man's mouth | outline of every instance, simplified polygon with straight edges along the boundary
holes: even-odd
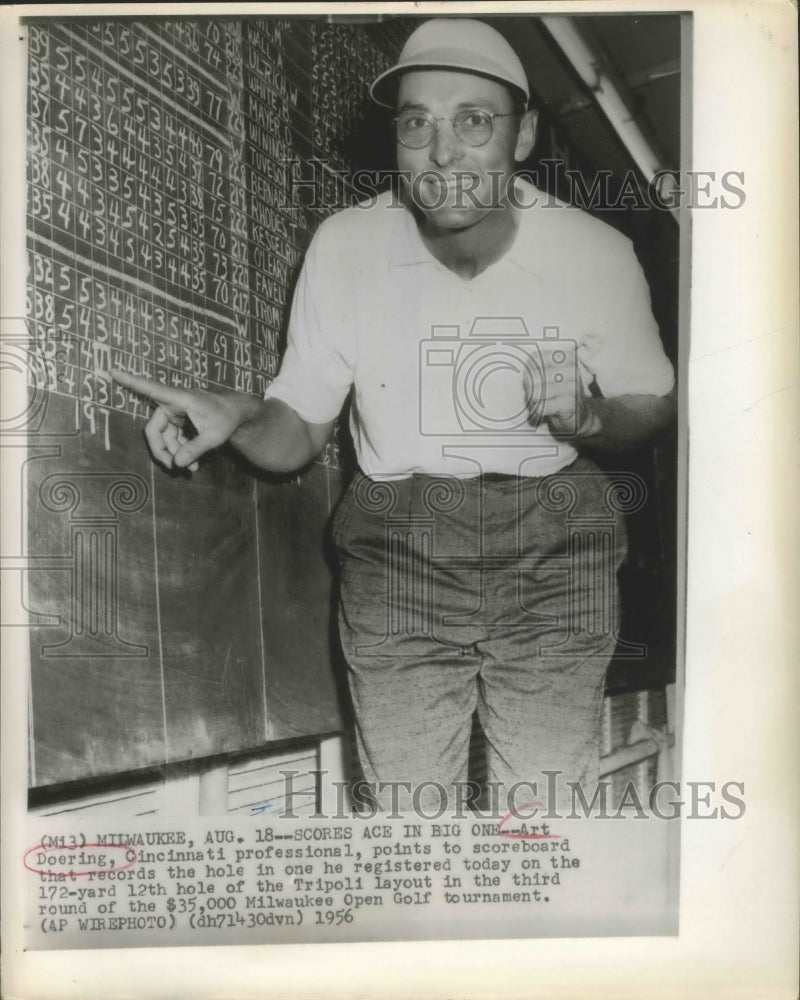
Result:
[[[418,188],[425,203],[434,203],[446,204],[452,207],[468,207],[474,203],[474,199],[469,194],[477,189],[481,179],[479,175],[469,172],[465,172],[455,175],[442,175],[434,173],[429,173],[421,177]]]
[[[450,176],[442,175],[430,175],[431,182],[449,190],[460,189],[470,189],[475,187],[480,181],[479,175],[469,172],[465,172]]]

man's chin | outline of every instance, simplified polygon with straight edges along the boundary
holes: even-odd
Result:
[[[437,228],[454,231],[471,228],[483,220],[488,215],[486,211],[481,212],[473,208],[459,208],[448,206],[429,208],[421,204],[418,207],[428,224]]]

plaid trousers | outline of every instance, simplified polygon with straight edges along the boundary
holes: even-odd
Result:
[[[382,792],[379,783],[396,783],[392,806],[434,808],[443,800],[437,782],[452,803],[457,782],[466,781],[472,715],[476,708],[486,740],[488,778],[505,789],[526,782],[517,803],[543,799],[543,771],[561,771],[562,781],[596,782],[605,675],[616,644],[618,609],[616,574],[626,550],[624,523],[609,478],[582,455],[564,470],[542,478],[484,475],[471,479],[415,475],[399,480],[375,481],[358,471],[334,514],[333,535],[340,561],[339,625],[356,719],[356,741],[365,779],[375,787],[378,808],[390,809],[390,795]]]

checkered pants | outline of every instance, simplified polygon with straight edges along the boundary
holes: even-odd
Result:
[[[488,475],[466,480],[418,475],[382,483],[357,473],[334,516],[333,533],[341,564],[339,622],[355,712],[357,745],[365,778],[370,784],[401,783],[393,801],[408,810],[416,787],[427,786],[416,802],[435,808],[442,795],[430,786],[437,781],[452,799],[456,782],[466,781],[472,715],[476,709],[486,738],[488,778],[508,789],[516,782],[529,783],[516,802],[542,799],[545,771],[561,771],[563,781],[596,782],[605,674],[616,644],[617,616],[616,572],[625,554],[624,506],[609,479],[588,459],[580,457],[566,469],[547,477],[527,478]],[[390,796],[377,789],[378,807],[389,809]]]

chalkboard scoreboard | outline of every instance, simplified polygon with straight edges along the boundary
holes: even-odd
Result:
[[[31,381],[48,403],[27,460],[29,600],[32,622],[31,784],[42,785],[260,745],[269,741],[335,730],[340,725],[337,689],[331,665],[330,579],[325,560],[325,526],[341,482],[336,438],[304,475],[280,482],[260,481],[228,456],[210,455],[193,479],[153,466],[141,436],[150,404],[109,379],[113,366],[172,385],[262,393],[278,369],[292,288],[306,247],[320,219],[348,200],[344,173],[353,166],[351,138],[364,123],[367,82],[390,63],[400,46],[391,33],[309,18],[234,20],[83,20],[29,24],[28,193],[28,330],[37,359]]]

